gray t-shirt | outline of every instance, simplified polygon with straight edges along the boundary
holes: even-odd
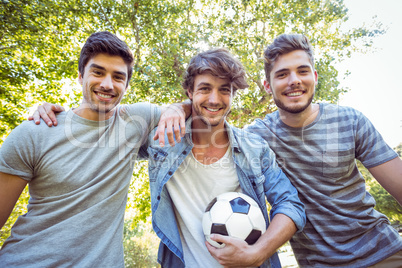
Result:
[[[402,239],[390,225],[387,217],[374,209],[375,199],[366,191],[364,177],[359,173],[354,159],[360,160],[366,168],[374,167],[393,159],[398,156],[385,142],[368,119],[359,112],[351,108],[328,104],[320,104],[319,114],[314,122],[304,127],[294,128],[285,125],[280,118],[278,112],[267,115],[263,121],[258,119],[248,129],[264,138],[276,155],[278,164],[286,174],[298,191],[300,199],[305,205],[307,221],[303,231],[294,235],[291,241],[292,248],[301,267],[366,267],[374,264],[402,249]]]
[[[122,239],[124,214],[130,181],[138,150],[150,131],[154,128],[159,120],[160,112],[159,107],[146,103],[140,103],[131,105],[119,105],[111,118],[102,122],[86,120],[70,111],[57,115],[59,126],[50,128],[43,124],[37,126],[32,122],[24,122],[12,131],[0,149],[0,172],[18,176],[29,182],[30,199],[27,213],[19,217],[12,229],[11,235],[6,241],[0,251],[0,267],[124,267]]]

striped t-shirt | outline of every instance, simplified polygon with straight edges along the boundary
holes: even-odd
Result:
[[[402,239],[390,225],[386,216],[373,209],[375,202],[374,198],[366,191],[364,178],[359,172],[354,159],[360,160],[365,167],[369,168],[377,166],[395,158],[397,154],[387,145],[368,119],[359,112],[351,108],[328,104],[320,104],[320,113],[312,124],[299,128],[292,128],[281,122],[278,111],[267,115],[264,120],[257,119],[248,129],[264,138],[276,155],[278,163],[299,192],[300,199],[305,204],[307,220],[304,230],[294,235],[290,242],[300,267],[366,267],[382,260],[402,249]]]

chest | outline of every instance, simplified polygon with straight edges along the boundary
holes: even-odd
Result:
[[[67,194],[78,190],[82,190],[96,186],[107,188],[110,183],[120,183],[124,184],[130,181],[132,171],[136,158],[139,146],[137,141],[140,135],[128,136],[122,136],[121,129],[112,127],[96,128],[82,127],[70,129],[63,128],[56,132],[52,132],[47,141],[37,146],[37,159],[34,165],[34,177],[30,184],[31,194],[39,196],[55,196]]]
[[[195,145],[192,149],[192,154],[195,160],[205,165],[209,165],[214,163],[218,161],[224,157],[228,150],[228,145],[219,146],[219,145],[215,146],[211,145]]]

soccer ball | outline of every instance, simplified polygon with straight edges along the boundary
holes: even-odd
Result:
[[[229,192],[217,196],[210,202],[205,211],[202,221],[203,230],[206,240],[212,245],[218,248],[223,248],[226,244],[216,242],[210,239],[210,235],[213,233],[235,237],[245,240],[250,245],[254,244],[258,239],[266,230],[266,223],[262,211],[256,202],[250,197],[244,194],[236,192]]]

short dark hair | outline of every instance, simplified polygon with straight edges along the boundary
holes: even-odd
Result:
[[[115,35],[111,33],[106,31],[93,33],[87,40],[81,50],[79,61],[79,72],[84,76],[84,70],[86,65],[90,59],[100,54],[107,54],[111,56],[120,56],[127,65],[128,77],[126,87],[127,87],[132,75],[134,58],[132,53],[130,49],[126,43],[120,39]]]
[[[301,34],[282,34],[274,39],[273,43],[269,45],[264,52],[264,69],[267,81],[270,82],[270,73],[272,70],[274,64],[278,57],[284,54],[286,54],[296,50],[301,50],[305,51],[308,55],[311,63],[314,69],[314,60],[313,49],[307,37]]]
[[[188,95],[187,89],[191,92],[194,90],[194,80],[197,75],[207,73],[223,79],[229,79],[233,88],[233,94],[238,89],[243,89],[249,86],[245,79],[246,72],[241,62],[237,59],[225,48],[215,48],[198,54],[191,59],[188,67],[184,75],[184,80],[182,85],[186,92],[187,97]]]

